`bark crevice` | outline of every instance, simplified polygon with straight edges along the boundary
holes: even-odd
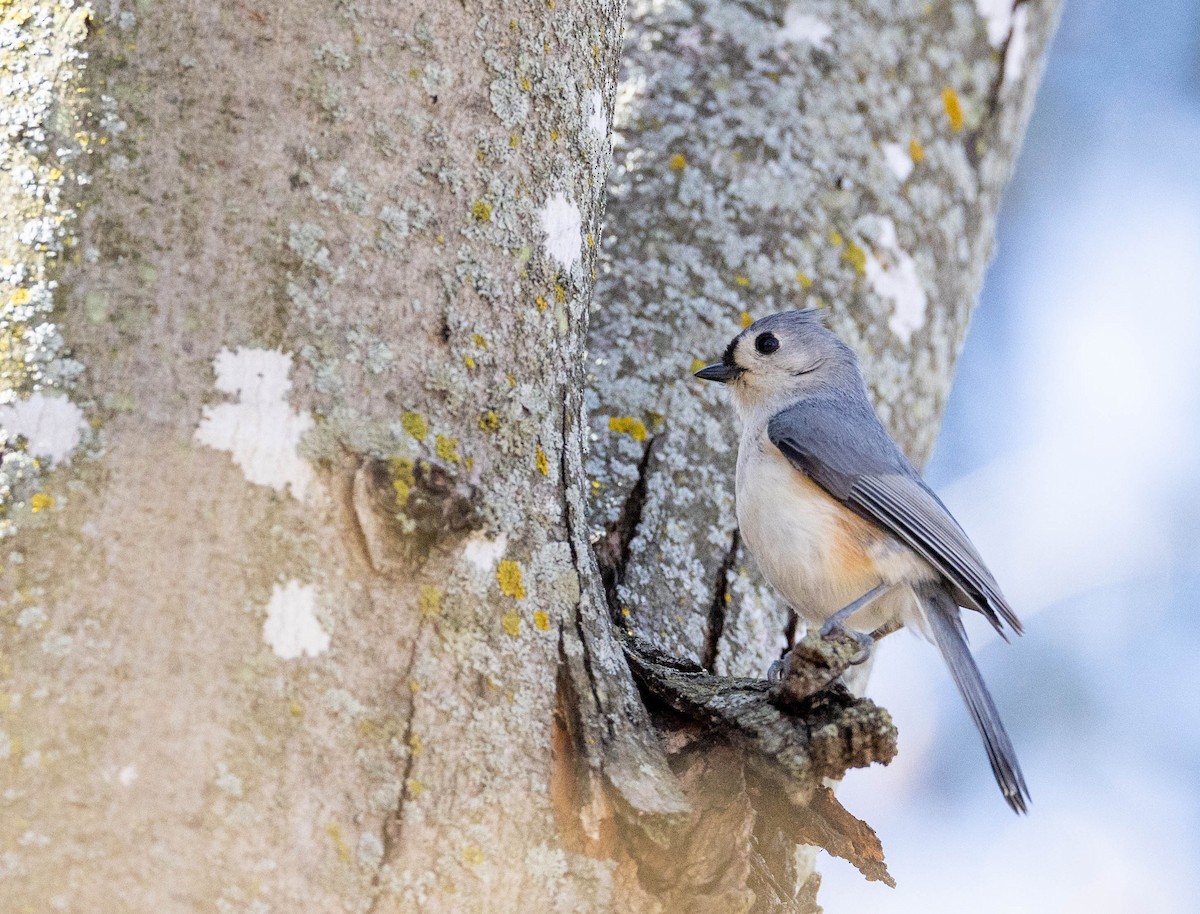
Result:
[[[615,625],[622,627],[619,589],[624,580],[625,570],[630,560],[632,544],[640,527],[648,492],[651,461],[658,436],[651,436],[647,441],[638,465],[634,484],[621,506],[618,516],[609,526],[604,536],[594,548],[604,587],[607,603]]]
[[[720,639],[724,631],[727,607],[729,601],[728,578],[735,564],[740,544],[740,531],[735,527],[730,538],[730,545],[721,564],[718,569],[712,601],[709,608],[701,665],[704,669],[712,671],[716,661],[720,646]]]

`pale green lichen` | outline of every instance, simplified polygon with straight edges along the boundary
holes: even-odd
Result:
[[[670,653],[699,658],[716,579],[736,527],[732,489],[737,433],[724,392],[691,378],[696,366],[717,360],[730,338],[752,319],[787,308],[828,305],[830,325],[859,352],[882,418],[918,462],[928,454],[988,252],[995,208],[1032,95],[1022,87],[996,98],[999,65],[972,0],[940,4],[849,4],[815,0],[803,12],[828,26],[830,36],[817,42],[790,37],[780,4],[763,0],[733,5],[716,0],[636,1],[630,4],[624,75],[615,114],[616,160],[589,343],[591,446],[586,475],[599,484],[590,514],[595,538],[617,519],[637,478],[647,445],[631,433],[617,434],[610,417],[664,415],[648,467],[642,518],[618,595],[640,631]],[[724,639],[734,638],[742,673],[759,673],[778,646],[783,619],[762,590],[738,585],[727,615]],[[928,303],[910,343],[888,326],[897,305],[873,290],[869,266],[889,263],[894,251],[910,256]],[[902,182],[887,165],[880,144],[905,143],[916,168]],[[1037,12],[1042,41],[1054,17],[1050,9]]]
[[[86,124],[88,101],[79,89],[86,55],[81,49],[91,15],[91,6],[63,0],[53,3],[28,5],[0,4],[0,406],[12,404],[38,391],[72,391],[82,367],[67,355],[65,342],[54,318],[56,279],[63,261],[75,241],[71,228],[77,214],[71,197],[77,188],[90,182],[88,159],[108,138]],[[13,430],[0,427],[0,537],[13,532],[19,512],[31,509],[31,501],[44,483],[47,464],[28,452],[28,442]]]

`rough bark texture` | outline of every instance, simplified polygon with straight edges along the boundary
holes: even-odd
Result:
[[[717,679],[671,657],[757,674],[779,644],[768,601],[738,553],[730,513],[731,428],[719,399],[684,380],[690,359],[718,352],[743,309],[759,314],[799,301],[789,281],[835,305],[835,325],[872,352],[871,375],[892,422],[919,455],[927,447],[989,244],[993,208],[1032,95],[1033,69],[1007,85],[971,5],[906,13],[837,6],[810,11],[834,27],[826,48],[776,42],[783,6],[662,4],[631,19],[617,199],[589,360],[585,336],[596,268],[623,11],[618,0],[518,0],[505,4],[396,4],[371,0],[77,5],[0,5],[0,522],[7,537],[0,552],[0,894],[7,909],[173,911],[584,911],[812,909],[794,844],[821,843],[880,875],[877,845],[818,782],[891,751],[887,715],[840,692],[791,704],[756,683]],[[911,343],[900,346],[868,281],[908,250],[930,301]],[[875,141],[915,134],[926,156],[903,187],[881,170]],[[585,475],[584,371],[595,366],[592,465]],[[1028,3],[1029,60],[1038,59],[1052,12]],[[956,87],[966,126],[947,124],[942,84]],[[889,247],[878,217],[893,218],[899,241]],[[592,552],[597,529],[613,547]]]
[[[589,341],[591,533],[601,543],[623,524],[630,500],[640,507],[611,600],[630,630],[666,652],[728,675],[760,676],[795,632],[739,544],[732,499],[737,432],[725,391],[689,377],[697,367],[717,360],[729,339],[750,320],[788,307],[827,307],[831,326],[856,348],[882,419],[919,466],[929,456],[970,315],[991,251],[996,210],[1032,107],[1044,52],[1058,15],[1056,2],[990,3],[677,0],[665,3],[631,0],[614,130],[615,156]]]

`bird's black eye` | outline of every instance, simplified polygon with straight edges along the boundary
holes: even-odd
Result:
[[[779,341],[775,335],[769,332],[758,335],[755,341],[755,347],[758,352],[765,355],[771,354],[777,351],[780,345]]]

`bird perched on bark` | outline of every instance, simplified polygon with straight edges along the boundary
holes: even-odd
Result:
[[[967,644],[959,607],[979,611],[1003,637],[1007,628],[1020,634],[1021,624],[964,531],[891,439],[872,407],[853,351],[825,327],[820,312],[813,309],[774,314],[754,322],[731,341],[721,361],[696,372],[696,377],[729,385],[742,426],[736,473],[736,507],[742,537],[768,581],[807,623],[858,632],[864,647],[905,624],[936,643],[984,743],[994,775],[1010,807],[1024,813],[1029,795],[1012,745]]]

